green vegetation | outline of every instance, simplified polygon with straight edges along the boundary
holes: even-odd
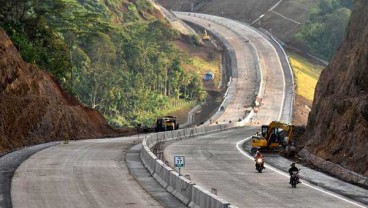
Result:
[[[296,37],[299,41],[304,42],[310,49],[313,54],[326,60],[329,60],[333,56],[340,44],[345,35],[347,26],[350,16],[351,12],[350,8],[352,7],[353,1],[351,0],[321,0],[319,6],[311,10],[310,19],[305,25],[302,30],[302,31],[297,34]]]
[[[188,67],[193,65],[193,61],[183,55],[173,46],[171,42],[180,38],[179,34],[170,27],[168,23],[156,17],[154,8],[145,0],[137,0],[133,1],[123,0],[18,0],[12,1],[0,0],[0,4],[5,6],[0,7],[0,27],[5,29],[25,60],[35,64],[55,75],[65,89],[76,96],[83,103],[102,112],[114,126],[132,125],[139,123],[150,126],[156,116],[181,107],[186,107],[204,99],[205,94],[199,75]]]
[[[296,93],[301,96],[307,99],[308,100],[313,101],[314,97],[315,88],[321,72],[323,70],[323,66],[316,64],[311,63],[310,61],[294,53],[288,53],[291,66],[293,70],[296,86]]]
[[[193,65],[196,66],[196,70],[201,77],[203,77],[204,74],[208,72],[213,72],[215,75],[215,80],[214,78],[213,83],[216,87],[217,86],[220,84],[221,79],[221,71],[220,71],[218,59],[214,59],[211,61],[210,62],[206,61],[199,57],[194,57],[193,60]]]

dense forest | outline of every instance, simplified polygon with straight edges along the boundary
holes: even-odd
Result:
[[[192,60],[173,46],[172,41],[180,39],[180,34],[172,28],[154,7],[146,0],[11,0],[0,0],[0,26],[6,31],[21,54],[24,60],[35,64],[54,75],[62,87],[75,96],[83,103],[102,112],[112,125],[117,126],[141,124],[151,124],[156,116],[169,112],[174,107],[180,107],[192,104],[205,98],[205,94],[199,75],[185,66],[192,65]]]
[[[297,34],[296,37],[299,41],[304,42],[310,49],[313,54],[326,60],[330,60],[335,53],[341,42],[346,32],[346,28],[350,17],[353,0],[321,0],[318,6],[311,10],[310,19],[305,25],[302,30],[302,31]]]

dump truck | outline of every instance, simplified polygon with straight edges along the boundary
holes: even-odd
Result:
[[[179,129],[179,125],[176,120],[176,117],[174,116],[164,116],[166,117],[157,118],[156,123],[156,132],[167,131],[175,130]]]

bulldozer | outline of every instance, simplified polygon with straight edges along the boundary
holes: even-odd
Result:
[[[292,135],[294,126],[277,121],[273,121],[268,125],[261,125],[261,132],[256,134],[257,135],[252,136],[251,143],[251,153],[254,154],[259,150],[265,152],[276,152],[281,154],[285,154],[288,156],[295,153],[296,148],[293,144],[293,140]]]
[[[164,116],[166,117],[157,118],[156,123],[156,132],[164,131],[168,131],[175,130],[179,129],[179,125],[176,120],[176,117],[174,116]]]

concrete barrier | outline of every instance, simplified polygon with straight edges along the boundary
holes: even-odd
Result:
[[[182,176],[179,176],[179,174],[177,172],[173,171],[171,173],[170,171],[169,184],[167,190],[175,196],[185,204],[187,205],[191,202],[192,198],[192,188],[194,184],[189,180]]]
[[[150,152],[149,148],[145,145],[144,146],[143,144],[142,149],[140,153],[140,157],[144,166],[146,166],[147,160],[149,156],[148,157],[148,152]]]
[[[142,162],[152,175],[162,186],[185,204],[191,207],[212,208],[236,208],[226,201],[195,184],[185,177],[179,175],[176,171],[169,167],[152,153],[151,149],[155,147],[158,143],[188,138],[208,133],[219,131],[238,126],[239,125],[236,122],[224,125],[202,126],[194,128],[182,129],[173,131],[163,132],[152,134],[143,140],[142,144],[143,146],[140,155]]]
[[[192,200],[190,204],[189,203],[189,207],[194,208],[201,208],[205,207],[212,208],[228,208],[230,205],[230,203],[213,194],[201,187],[196,185],[194,185],[192,189]]]
[[[160,160],[156,160],[155,171],[153,175],[153,176],[165,189],[168,187],[170,180],[170,173],[174,170],[166,165]]]
[[[146,159],[147,163],[146,161],[146,166],[149,171],[152,175],[155,173],[155,167],[157,158],[152,152],[148,152]]]

